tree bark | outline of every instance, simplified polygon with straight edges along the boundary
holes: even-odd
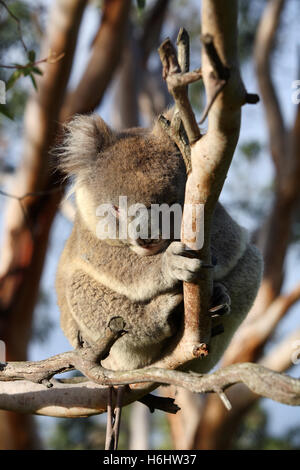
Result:
[[[291,350],[288,354],[287,344],[280,345],[270,356],[262,357],[264,347],[273,335],[281,319],[288,314],[290,307],[299,300],[299,286],[295,287],[290,293],[280,294],[284,276],[283,268],[289,243],[294,211],[300,196],[299,184],[294,181],[299,180],[300,158],[299,132],[300,112],[298,105],[294,126],[290,133],[286,128],[271,74],[271,56],[285,0],[271,0],[267,5],[257,30],[254,55],[256,64],[256,71],[269,132],[270,152],[275,168],[275,190],[274,201],[268,218],[258,234],[258,244],[264,254],[265,268],[262,284],[254,305],[248,316],[235,335],[222,360],[222,367],[242,361],[259,361],[275,370],[286,371],[291,365]],[[228,413],[215,395],[208,397],[194,444],[195,448],[204,449],[227,449],[231,446],[234,432],[258,398],[242,386],[238,386],[229,391],[228,396],[234,409]]]
[[[20,201],[12,200],[8,204],[5,222],[5,235],[2,252],[0,287],[0,338],[6,342],[8,360],[25,360],[27,353],[27,346],[31,332],[32,313],[36,302],[51,226],[61,199],[62,190],[57,190],[57,182],[50,167],[48,154],[58,130],[58,123],[76,113],[84,113],[88,102],[90,112],[100,102],[111,77],[117,65],[122,49],[123,35],[129,11],[130,1],[113,0],[104,2],[104,16],[95,43],[92,56],[82,80],[77,88],[72,94],[72,105],[70,109],[70,98],[65,99],[66,89],[72,65],[79,27],[87,0],[57,0],[53,5],[48,28],[42,50],[48,54],[49,48],[58,54],[65,53],[64,57],[54,64],[42,64],[44,75],[38,81],[38,92],[33,94],[26,107],[24,149],[20,166],[11,192],[15,195],[23,196],[29,193],[43,193],[26,197]],[[35,448],[35,442],[29,433],[31,417],[4,412],[1,417],[7,421],[4,426],[12,431],[1,434],[0,448]],[[26,443],[19,429],[28,429]]]
[[[57,191],[42,197],[28,197],[22,200],[22,209],[19,201],[10,200],[7,208],[5,220],[5,235],[2,252],[0,287],[0,338],[6,342],[7,360],[24,360],[27,356],[27,346],[31,333],[32,314],[37,298],[40,278],[47,246],[49,232],[60,196]],[[54,4],[51,12],[46,39],[42,53],[47,56],[49,48],[58,55],[64,51],[64,58],[54,64],[41,64],[44,74],[38,81],[38,92],[33,94],[27,105],[25,116],[25,132],[23,156],[12,189],[13,194],[21,196],[28,193],[49,189],[49,162],[47,153],[56,131],[59,113],[71,69],[78,31],[86,1],[82,0],[60,0]],[[33,427],[32,417],[1,412],[1,426],[6,428],[6,432],[1,433],[0,449],[27,449],[36,447],[36,439],[31,431]]]
[[[73,115],[77,113],[85,114],[94,110],[99,104],[107,87],[111,81],[114,73],[120,62],[121,57],[125,40],[125,36],[128,25],[128,17],[131,4],[131,0],[105,0],[104,5],[101,26],[94,40],[91,57],[88,63],[85,71],[76,89],[68,94],[61,115],[61,120],[66,121]]]

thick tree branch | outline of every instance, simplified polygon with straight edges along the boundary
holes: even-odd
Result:
[[[264,314],[265,311],[280,292],[283,278],[283,267],[287,249],[290,241],[291,226],[296,208],[300,200],[300,186],[299,184],[300,172],[300,106],[298,104],[294,124],[291,130],[287,135],[288,142],[284,156],[284,163],[282,169],[276,173],[274,202],[270,214],[265,223],[262,227],[258,236],[258,244],[264,254],[265,267],[263,281],[255,304],[251,314],[251,318]]]
[[[242,361],[254,361],[261,357],[264,345],[271,337],[276,326],[282,317],[288,312],[289,308],[298,299],[297,288],[291,294],[279,296],[284,276],[283,266],[289,241],[293,212],[300,194],[299,179],[300,153],[299,137],[300,119],[299,106],[292,133],[287,132],[271,74],[271,56],[282,10],[285,2],[281,0],[269,0],[257,31],[255,47],[256,70],[261,94],[266,113],[271,152],[275,167],[275,198],[269,217],[259,233],[258,244],[265,257],[265,269],[263,281],[254,305],[246,320],[236,333],[224,356],[222,366]],[[252,405],[259,397],[243,385],[238,385],[227,392],[234,409],[229,413],[224,410],[217,397],[211,396],[207,397],[205,408],[194,444],[194,448],[217,449],[230,449],[232,432],[239,424]],[[281,344],[266,357],[261,359],[263,365],[276,370],[284,370],[291,365],[291,351],[288,339],[285,344]],[[216,419],[211,419],[212,414]]]
[[[185,198],[185,207],[204,207],[204,242],[200,251],[195,235],[193,239],[185,232],[186,224],[184,209],[182,241],[192,249],[197,250],[200,257],[206,265],[210,266],[210,225],[214,208],[224,183],[238,138],[240,126],[240,109],[249,99],[240,77],[237,53],[237,1],[232,2],[230,12],[220,0],[211,1],[204,0],[202,4],[202,29],[204,42],[201,73],[203,77],[208,104],[204,116],[208,113],[208,132],[202,138],[187,95],[188,74],[187,70],[182,71],[170,39],[165,40],[159,49],[163,70],[163,76],[173,97],[191,148],[191,166],[187,166],[188,175]],[[212,270],[203,270],[203,277],[198,284],[184,283],[185,322],[183,336],[176,350],[172,352],[173,358],[180,349],[186,360],[191,351],[194,356],[207,355],[211,331],[211,325],[208,313],[212,284]],[[198,227],[199,217],[193,214],[191,222],[192,227]],[[165,128],[171,127],[168,133],[172,136],[173,122]],[[186,152],[182,151],[183,157],[187,160]],[[179,60],[184,64],[183,53]]]
[[[57,191],[41,196],[32,196],[22,200],[22,209],[19,201],[11,199],[7,207],[3,226],[5,230],[1,250],[0,299],[0,336],[7,346],[7,358],[11,360],[26,359],[27,347],[31,332],[32,313],[37,297],[39,285],[51,225],[62,193]],[[12,182],[14,189],[10,191],[20,196],[25,194],[48,190],[54,187],[54,180],[51,176],[48,155],[49,148],[57,131],[60,110],[72,66],[77,37],[84,9],[86,5],[86,0],[61,0],[52,3],[47,24],[47,29],[41,53],[42,58],[49,55],[49,49],[58,56],[64,54],[61,60],[55,63],[43,63],[39,66],[43,71],[43,76],[37,79],[38,92],[34,91],[27,104],[24,119],[24,136],[22,148],[22,156],[16,177]],[[0,427],[6,430],[1,436],[1,446],[9,446],[26,449],[36,445],[31,439],[30,417],[1,412]],[[25,428],[27,432],[19,432]]]
[[[289,243],[291,227],[294,212],[300,198],[300,188],[299,184],[300,172],[300,108],[298,104],[294,125],[291,132],[287,132],[284,126],[283,119],[274,87],[271,77],[270,64],[270,58],[278,25],[284,2],[280,0],[273,0],[268,3],[257,32],[256,45],[256,57],[258,78],[264,105],[266,109],[267,123],[269,130],[269,139],[271,143],[271,152],[275,165],[276,172],[275,177],[275,191],[274,202],[267,220],[258,233],[257,243],[264,255],[265,265],[263,281],[254,305],[246,321],[242,326],[227,351],[225,360],[227,364],[233,360],[239,361],[240,357],[236,350],[238,336],[245,337],[244,328],[248,329],[250,324],[254,324],[260,316],[265,317],[267,312],[272,322],[277,311],[280,320],[280,304],[284,310],[285,297],[280,296],[278,303],[276,299],[280,292],[284,275],[283,270],[284,261]],[[247,343],[251,349],[242,347],[244,352],[248,350],[244,359],[254,361],[260,354],[267,337],[263,335],[262,342],[260,346],[257,336],[251,346],[248,335]],[[269,327],[269,335],[273,332]],[[267,321],[261,320],[266,325]],[[282,316],[286,312],[282,311]]]
[[[167,0],[156,0],[147,15],[143,23],[142,32],[138,35],[136,26],[130,22],[127,32],[126,44],[124,50],[121,64],[115,86],[115,91],[113,116],[113,120],[112,124],[115,129],[124,129],[138,126],[140,113],[149,120],[149,126],[153,121],[162,111],[166,109],[169,103],[170,97],[166,89],[163,85],[160,70],[147,67],[148,58],[151,52],[159,46],[161,30],[163,24],[169,1]]]
[[[136,40],[133,33],[134,28],[131,23],[128,28],[125,40],[126,42],[124,48],[120,66],[118,68],[118,73],[114,85],[114,102],[112,114],[112,125],[115,130],[122,130],[139,126],[139,112],[138,97],[141,86],[143,86],[144,77],[143,70],[141,66],[141,53],[138,42]]]
[[[254,318],[250,315],[245,321],[232,340],[230,346],[224,354],[222,364],[225,365],[229,365],[238,362],[256,361],[264,346],[274,332],[276,327],[282,318],[287,314],[289,310],[296,302],[300,300],[300,283],[289,293],[284,295],[278,296],[262,315]]]
[[[129,2],[116,0],[109,1],[107,20],[102,22],[105,31],[99,34],[97,43],[98,51],[102,49],[106,58],[90,67],[89,71],[97,69],[101,80],[101,93],[94,93],[98,88],[97,83],[86,80],[86,89],[80,88],[81,101],[73,94],[72,110],[65,105],[62,112],[62,106],[73,60],[74,52],[77,41],[77,36],[86,0],[61,0],[54,3],[48,24],[48,29],[44,42],[44,49],[48,55],[49,48],[58,54],[64,53],[63,59],[54,64],[42,64],[44,75],[38,80],[38,93],[34,93],[26,108],[24,150],[15,185],[21,195],[52,189],[56,183],[57,175],[53,175],[49,163],[49,149],[52,145],[58,128],[58,123],[70,116],[70,112],[83,112],[86,102],[90,103],[90,97],[101,99],[111,74],[99,72],[99,68],[111,72],[117,65],[117,59],[113,63],[113,67],[110,67],[109,58],[105,53],[111,51],[113,59],[121,52],[123,24],[115,13],[116,9],[126,23],[127,17],[124,11]],[[7,359],[25,359],[27,344],[30,335],[32,311],[35,304],[51,225],[61,198],[61,192],[57,191],[43,196],[32,196],[23,201],[21,211],[19,201],[12,201],[9,205],[5,222],[6,234],[2,251],[0,290],[0,337],[7,343]],[[100,36],[105,40],[114,28],[118,29],[112,49],[99,44]],[[12,417],[19,420],[18,428],[25,428],[18,417]],[[14,415],[8,414],[8,420]],[[95,99],[94,106],[99,103]],[[42,51],[42,57],[47,55]],[[93,73],[87,75],[93,78]]]
[[[220,400],[214,395],[207,395],[205,404],[196,436],[193,445],[189,448],[196,449],[230,449],[235,433],[244,417],[255,403],[261,396],[245,386],[244,384],[240,383],[226,391],[229,400],[233,404],[232,409],[229,413],[220,402]],[[300,338],[300,329],[286,338],[261,359],[260,364],[277,372],[282,372],[287,370],[293,366],[293,355],[300,350],[296,348],[296,341],[298,342]],[[214,415],[214,419],[210,418]]]
[[[266,115],[266,120],[268,128],[270,148],[276,171],[275,182],[275,194],[273,206],[269,217],[260,231],[258,238],[258,244],[264,254],[265,266],[264,279],[252,314],[261,315],[279,293],[281,288],[283,276],[283,265],[289,241],[293,212],[300,195],[299,181],[300,167],[299,119],[300,111],[298,106],[294,127],[290,134],[286,129],[276,91],[272,79],[270,62],[276,34],[285,2],[284,0],[272,0],[267,4],[257,32],[255,44],[255,57],[257,76]]]
[[[300,381],[284,374],[280,374],[257,364],[243,363],[223,368],[211,374],[202,375],[168,370],[164,370],[152,367],[133,371],[121,371],[115,372],[106,370],[99,366],[95,366],[89,370],[89,375],[96,383],[86,382],[81,379],[70,379],[66,382],[52,381],[53,387],[48,389],[39,384],[32,384],[27,381],[5,382],[0,382],[0,408],[40,414],[46,414],[54,416],[84,416],[106,411],[107,395],[107,387],[101,391],[100,385],[107,385],[116,384],[121,385],[137,383],[140,387],[132,388],[126,387],[124,398],[126,404],[139,398],[146,393],[143,383],[154,382],[170,384],[186,388],[193,392],[202,393],[221,393],[233,384],[244,383],[252,392],[285,404],[300,405]],[[0,373],[0,381],[10,378],[15,380],[24,376],[34,378],[29,369],[36,370],[41,378],[41,368],[47,368],[46,363],[52,368],[55,360],[62,367],[64,360],[66,370],[70,369],[70,361],[77,362],[83,370],[86,366],[75,352],[69,352],[38,363],[11,363],[6,365]]]
[[[64,104],[61,117],[62,122],[66,120],[76,113],[87,113],[93,111],[100,102],[107,87],[119,63],[122,52],[128,25],[128,17],[132,0],[105,0],[101,25],[94,41],[91,56],[81,80],[75,90],[69,93]]]
[[[260,359],[259,364],[267,368],[280,373],[288,370],[294,365],[293,360],[293,354],[299,354],[299,349],[300,333],[300,328],[285,338],[268,353]],[[240,385],[237,387],[233,387],[228,393],[229,398],[233,405],[233,415],[238,416],[241,412],[243,413],[251,407],[260,397],[260,395],[254,393],[244,385]]]
[[[32,194],[22,201],[23,211],[18,200],[9,200],[5,218],[5,235],[1,253],[0,308],[0,336],[8,345],[8,358],[25,359],[27,343],[29,338],[32,310],[35,303],[43,261],[45,255],[50,227],[61,195],[59,191],[50,192],[41,196],[33,196],[40,191],[45,192],[54,186],[50,175],[48,154],[49,148],[57,131],[58,116],[71,70],[78,32],[83,12],[86,5],[86,0],[63,0],[54,4],[51,10],[47,33],[41,54],[43,58],[50,49],[57,54],[65,53],[63,59],[53,64],[45,63],[41,65],[44,75],[38,79],[38,93],[34,92],[27,105],[25,115],[25,133],[22,159],[14,183],[18,195]],[[18,338],[13,340],[14,332],[18,332]],[[23,329],[20,335],[20,322]]]
[[[152,51],[159,45],[160,35],[164,21],[166,12],[169,4],[169,0],[156,0],[156,2],[150,11],[146,19],[143,29],[142,34],[139,41],[139,46],[142,52],[142,64],[144,68]]]
[[[285,0],[271,0],[267,4],[257,30],[254,49],[254,57],[255,61],[257,78],[259,83],[260,91],[263,102],[269,129],[269,143],[272,155],[277,171],[281,171],[284,160],[286,145],[286,133],[282,113],[271,75],[271,67],[270,60],[281,15],[285,4]]]
[[[297,360],[300,356],[299,357],[300,328],[286,337],[281,341],[266,354],[260,359],[259,364],[263,365],[263,366],[276,371],[279,372],[287,371],[288,370],[295,365],[293,361],[298,354]]]

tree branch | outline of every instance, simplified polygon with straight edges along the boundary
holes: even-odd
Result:
[[[11,360],[25,359],[27,355],[27,346],[31,333],[32,312],[37,298],[40,278],[45,257],[50,229],[61,195],[60,190],[37,197],[33,195],[21,201],[11,199],[7,206],[3,225],[4,235],[1,245],[0,286],[0,336],[7,346],[7,358]],[[40,63],[43,76],[37,78],[37,92],[33,90],[32,95],[27,103],[24,118],[24,133],[20,163],[16,176],[11,183],[17,196],[48,190],[57,187],[54,175],[50,170],[49,159],[49,148],[57,131],[59,115],[71,69],[80,24],[87,0],[62,0],[52,2],[40,58],[48,57],[49,49],[58,56],[65,55],[56,63]],[[1,412],[0,428],[5,430],[1,439],[1,445],[17,448],[32,448],[36,443],[32,433],[31,417]]]
[[[256,34],[254,56],[256,64],[256,71],[261,94],[264,105],[269,136],[269,142],[271,154],[276,169],[274,202],[269,216],[259,233],[257,238],[259,246],[264,255],[265,263],[264,279],[252,314],[261,315],[279,293],[281,288],[283,276],[283,265],[289,240],[292,217],[296,201],[299,200],[300,192],[298,181],[300,175],[299,140],[297,136],[300,111],[298,106],[296,118],[293,131],[291,135],[287,132],[275,88],[272,79],[270,62],[276,34],[279,24],[281,14],[285,5],[285,0],[273,0],[267,3]]]
[[[238,362],[258,360],[258,355],[262,350],[264,346],[274,331],[281,319],[287,314],[289,310],[296,302],[300,300],[300,283],[289,293],[284,295],[278,296],[262,315],[254,318],[250,315],[245,321],[232,340],[230,346],[224,354],[222,364],[227,365]]]
[[[257,239],[257,243],[264,255],[265,266],[263,282],[256,300],[254,307],[251,312],[251,317],[256,317],[262,315],[280,292],[283,278],[283,267],[286,254],[290,239],[291,226],[294,214],[300,199],[300,187],[299,183],[300,173],[300,107],[298,104],[294,124],[290,132],[285,132],[285,136],[281,136],[285,141],[285,151],[281,156],[283,160],[280,170],[276,169],[274,202],[269,216],[259,232]],[[272,125],[267,121],[268,126]]]
[[[177,55],[173,45],[168,37],[161,45],[159,48],[159,53],[163,67],[163,77],[167,82],[168,90],[172,95],[184,126],[189,142],[192,143],[198,140],[201,136],[199,128],[187,95],[187,85],[193,81],[199,80],[202,76],[201,70],[195,71],[191,73],[188,72],[182,73],[180,66],[178,62]]]
[[[152,382],[170,384],[186,388],[193,392],[202,393],[221,393],[233,384],[244,383],[252,392],[285,404],[294,405],[300,405],[300,380],[270,370],[258,364],[244,363],[226,367],[211,374],[204,375],[159,369],[154,367],[128,371],[121,371],[115,372],[106,370],[99,366],[95,366],[89,370],[89,375],[95,383],[87,382],[82,378],[69,379],[65,381],[52,380],[53,387],[49,389],[40,384],[32,383],[20,379],[24,376],[34,380],[38,377],[42,380],[41,370],[44,369],[45,377],[49,376],[46,370],[48,365],[54,373],[54,362],[61,368],[57,372],[70,369],[70,361],[76,363],[84,370],[86,366],[76,352],[67,352],[44,361],[21,363],[11,363],[2,366],[0,374],[0,408],[3,409],[29,413],[44,414],[54,416],[85,416],[106,411],[107,395],[108,388],[103,385],[111,385],[140,384],[139,388],[126,387],[124,395],[124,404],[134,401],[145,394],[145,383]],[[19,379],[15,382],[6,382],[12,380]]]
[[[160,38],[160,34],[162,29],[166,13],[169,4],[169,0],[156,0],[155,4],[151,9],[145,21],[140,39],[139,40],[139,46],[142,52],[142,64],[144,68],[152,51],[158,46]]]
[[[0,0],[0,4],[6,9],[8,13],[15,22],[16,22],[18,30],[19,36],[20,41],[25,52],[28,50],[23,38],[22,29],[20,20],[11,10],[7,5],[4,0]]]
[[[197,72],[203,77],[208,104],[203,116],[208,113],[208,132],[202,138],[187,95],[187,84],[191,82],[186,66],[183,72],[170,39],[165,40],[159,49],[160,56],[163,67],[163,76],[174,99],[177,111],[182,122],[191,148],[191,165],[187,165],[188,177],[186,187],[182,235],[182,241],[190,248],[197,251],[199,256],[208,267],[211,263],[210,256],[210,227],[213,211],[224,183],[238,138],[240,126],[240,108],[249,98],[240,77],[237,53],[237,1],[233,2],[229,11],[221,0],[210,1],[204,0],[202,4],[202,25],[204,48],[203,46],[202,70]],[[211,321],[208,312],[212,286],[212,270],[206,269],[203,273],[203,278],[196,284],[184,282],[184,293],[185,315],[183,336],[173,355],[179,357],[182,353],[182,360],[207,354],[211,331]],[[204,207],[204,242],[200,251],[195,235],[193,239],[183,230],[187,226],[185,216],[188,207]],[[191,227],[199,227],[199,217],[194,213],[191,219]],[[174,138],[186,162],[188,153],[178,144],[179,138]],[[165,127],[169,135],[174,134],[173,125],[165,122]],[[180,53],[180,61],[184,63],[184,53]],[[180,50],[185,51],[183,45]]]
[[[286,133],[282,113],[271,75],[271,68],[270,61],[276,34],[283,9],[285,5],[285,0],[270,0],[267,4],[259,24],[256,35],[254,49],[254,57],[256,68],[256,72],[262,99],[264,104],[264,108],[269,129],[269,143],[274,163],[278,171],[282,170],[286,146]]]
[[[61,120],[66,121],[76,113],[87,113],[92,111],[98,106],[109,83],[119,63],[123,48],[131,3],[131,0],[105,0],[102,17],[102,21],[94,41],[91,56],[83,75],[77,87],[67,95],[61,115]]]
[[[293,362],[293,353],[300,353],[298,345],[298,350],[295,348],[297,344],[299,345],[300,337],[300,328],[289,335],[280,342],[274,347],[266,354],[260,359],[259,363],[265,367],[280,372],[286,371],[295,365]]]
[[[26,348],[31,329],[30,327],[32,312],[36,299],[43,262],[47,246],[49,232],[61,195],[50,176],[48,153],[58,126],[59,112],[64,96],[71,69],[80,23],[87,0],[65,0],[54,3],[50,13],[47,33],[40,56],[45,57],[50,49],[58,55],[65,54],[61,60],[52,64],[44,63],[40,66],[44,73],[38,80],[38,91],[33,93],[27,104],[25,114],[25,133],[22,157],[14,183],[16,196],[27,197],[22,199],[22,208],[19,200],[10,200],[5,215],[5,235],[1,250],[0,309],[1,315],[0,336],[8,345],[8,357],[17,359],[26,357]],[[20,318],[22,318],[22,335],[19,329]],[[18,330],[18,340],[13,339]],[[44,193],[37,197],[36,193]],[[19,328],[13,328],[17,323]]]
[[[227,390],[227,394],[229,399],[232,404],[232,409],[230,413],[225,410],[220,401],[214,394],[206,397],[205,407],[201,417],[197,433],[193,445],[189,448],[206,449],[230,449],[235,433],[240,425],[241,421],[255,403],[261,396],[245,386],[245,384],[241,383]],[[295,342],[300,340],[300,329],[286,338],[269,352],[267,355],[262,358],[259,364],[278,372],[282,372],[288,370],[292,365],[293,353],[298,352],[295,348]],[[213,421],[210,416],[216,416]],[[230,433],[227,432],[230,428]]]

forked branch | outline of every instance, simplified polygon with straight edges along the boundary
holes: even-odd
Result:
[[[89,370],[88,374],[93,382],[78,377],[64,381],[58,381],[54,379],[49,382],[49,374],[60,373],[71,368],[73,363],[86,372],[85,366],[80,358],[76,357],[76,353],[72,351],[38,362],[12,363],[3,366],[0,375],[0,408],[15,411],[53,416],[84,416],[106,412],[108,387],[103,385],[117,384],[122,385],[137,383],[141,387],[133,389],[125,386],[124,393],[124,405],[138,399],[146,393],[149,382],[163,383],[183,387],[198,393],[216,393],[222,395],[227,388],[238,383],[244,383],[252,392],[285,404],[294,405],[300,405],[300,380],[268,369],[260,365],[248,363],[237,364],[223,368],[211,374],[197,374],[159,369],[154,367],[129,371],[121,371],[115,372],[106,370],[99,366],[95,366]],[[45,379],[48,384],[54,386],[50,389],[42,385],[22,380],[24,377],[30,380],[41,382]],[[24,399],[32,393],[33,400]],[[153,407],[158,408],[157,403],[153,402]]]
[[[170,40],[165,40],[158,50],[163,67],[163,76],[167,83],[168,89],[174,98],[175,108],[174,116],[171,122],[161,119],[164,128],[178,146],[186,163],[187,178],[182,229],[182,242],[196,252],[206,266],[211,267],[210,246],[210,228],[213,212],[226,177],[239,136],[241,106],[247,102],[254,103],[258,100],[257,95],[248,94],[240,77],[236,43],[237,33],[237,2],[233,1],[230,14],[221,0],[212,1],[204,0],[202,5],[203,53],[202,68],[197,70],[198,78],[203,78],[206,93],[207,103],[202,115],[202,121],[208,114],[208,132],[202,137],[188,97],[188,84],[192,82],[191,74],[188,70],[189,62],[189,44],[187,32],[181,29],[177,40],[178,56]],[[211,320],[208,314],[212,289],[212,269],[204,269],[198,284],[184,283],[184,304],[185,310],[183,335],[175,350],[159,364],[163,367],[174,368],[174,364],[182,363],[208,354],[208,347],[211,336]],[[196,230],[204,224],[204,237],[203,244],[199,246]],[[192,236],[185,231],[186,223],[194,229]],[[186,215],[188,207],[194,209],[187,222]]]

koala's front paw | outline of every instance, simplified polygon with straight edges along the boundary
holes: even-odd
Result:
[[[166,278],[171,279],[176,282],[179,281],[191,282],[195,281],[199,277],[199,273],[203,265],[202,261],[194,257],[196,252],[188,249],[183,243],[179,242],[172,242],[164,254],[163,261],[163,271]]]
[[[230,309],[231,301],[229,293],[225,286],[221,282],[216,282],[213,286],[213,293],[211,301],[211,307],[209,311],[212,317],[212,318],[221,316],[226,315],[230,313]]]

